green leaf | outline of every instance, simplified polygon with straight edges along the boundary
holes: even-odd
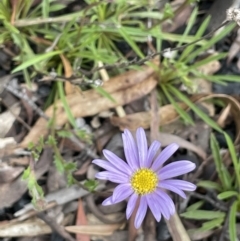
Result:
[[[34,55],[36,56],[32,57],[21,64],[12,71],[12,73],[15,73],[22,70],[27,68],[33,65],[40,63],[42,61],[47,60],[47,59],[52,57],[61,53],[63,51],[55,51],[51,52],[42,54]]]
[[[214,219],[210,221],[206,222],[203,223],[201,228],[200,229],[200,230],[205,231],[212,230],[212,229],[220,227],[224,221],[224,218],[216,218],[218,219]]]
[[[22,179],[24,180],[27,180],[29,177],[31,173],[31,171],[30,166],[26,169],[25,169],[22,175]]]
[[[54,156],[54,163],[56,167],[56,168],[60,173],[64,173],[64,165],[62,160],[61,157],[60,158],[57,154],[55,155]]]
[[[199,28],[196,34],[195,35],[196,39],[197,38],[203,37],[202,36],[206,30],[210,21],[210,17],[208,16],[203,22]],[[188,62],[186,61],[185,60],[185,59],[193,50],[196,46],[197,45],[193,44],[191,45],[184,49],[184,50],[180,57],[178,62]]]
[[[72,137],[73,135],[70,131],[66,130],[60,130],[56,132],[58,133],[57,134],[59,137],[68,138]]]
[[[52,12],[61,10],[67,7],[65,6],[67,5],[62,4],[58,3],[60,4],[54,4],[49,7],[49,11]]]
[[[49,16],[49,8],[50,4],[49,0],[42,0],[42,4],[41,2],[42,8],[42,15],[45,19],[46,18]]]
[[[234,191],[226,191],[224,192],[223,192],[219,194],[218,194],[217,198],[222,200],[227,199],[231,197],[236,196],[237,197],[238,196],[238,192]]]
[[[71,172],[76,170],[77,168],[77,167],[76,163],[69,162],[64,164],[64,168],[66,171],[70,171]]]
[[[237,239],[236,222],[236,215],[237,211],[238,201],[235,201],[232,205],[230,209],[229,218],[229,233],[230,241],[236,241]]]
[[[166,18],[170,18],[174,17],[174,12],[171,5],[172,4],[166,3],[164,5],[164,11],[163,9],[164,14],[163,18],[165,19]]]
[[[131,47],[136,53],[139,57],[144,58],[144,55],[138,46],[137,46],[136,42],[132,39],[125,29],[125,27],[121,26],[120,26],[118,30],[119,33],[119,35],[120,33],[123,38]]]
[[[196,210],[192,211],[188,211],[184,213],[180,214],[180,216],[186,218],[186,219],[201,220],[210,220],[218,218],[223,218],[225,217],[225,213],[220,211],[213,211],[199,210]]]
[[[49,135],[47,140],[46,143],[48,145],[52,146],[56,146],[57,144],[57,140],[53,137],[55,136]]]
[[[200,208],[204,203],[204,201],[202,200],[200,201],[199,201],[189,206],[186,210],[187,211],[194,211]]]
[[[234,169],[236,175],[237,181],[237,185],[239,189],[240,187],[240,168],[239,168],[240,166],[237,156],[235,148],[233,143],[231,139],[228,134],[224,132],[224,135],[227,142],[228,147],[231,157],[233,163]]]
[[[147,11],[143,12],[139,11],[140,12],[136,12],[130,13],[129,12],[128,17],[146,18],[156,19],[161,20],[163,18],[163,14],[158,11],[154,11],[148,12]]]
[[[231,181],[229,178],[230,175],[227,170],[223,163],[222,157],[221,157],[220,153],[220,149],[217,141],[214,135],[212,133],[211,135],[210,144],[213,157],[216,168],[218,175],[219,178],[222,184],[224,190],[229,190],[231,187]]]
[[[181,45],[183,42],[186,36],[188,36],[190,31],[194,25],[195,22],[198,14],[198,9],[197,7],[195,8],[194,9],[188,21],[188,23],[185,29],[183,34],[179,40],[177,46],[177,47],[181,46]]]
[[[91,192],[95,190],[98,184],[99,183],[95,180],[89,179],[91,180],[87,180],[84,182],[84,186]]]
[[[190,69],[188,70],[195,69],[196,69],[211,62],[221,59],[225,58],[228,54],[226,53],[221,53],[217,54],[211,55],[206,58],[205,58],[202,60],[196,62],[188,68]]]
[[[222,188],[221,187],[218,183],[210,181],[199,181],[197,184],[198,187],[203,187],[209,189],[214,189],[220,191],[221,191]]]
[[[187,61],[188,62],[192,60],[198,56],[198,55],[202,53],[207,49],[208,49],[224,37],[230,32],[231,32],[236,25],[235,23],[232,23],[227,26],[220,32],[209,40],[206,44],[202,46],[193,52],[188,56]]]
[[[167,98],[174,107],[180,116],[188,123],[193,125],[194,123],[191,117],[179,106],[169,93],[168,89],[166,88],[164,84],[162,84],[161,87],[163,91]]]

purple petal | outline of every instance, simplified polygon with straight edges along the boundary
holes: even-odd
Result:
[[[117,183],[128,183],[129,181],[129,179],[125,176],[119,175],[119,174],[107,171],[102,171],[104,172],[100,172],[95,175],[96,178],[103,180],[107,180]]]
[[[155,193],[159,196],[160,199],[164,200],[162,204],[164,209],[164,204],[165,206],[165,211],[168,210],[168,213],[169,211],[170,215],[173,215],[175,212],[175,206],[172,200],[169,196],[168,194],[167,194],[163,191],[159,189],[157,189]]]
[[[164,183],[174,186],[179,189],[186,191],[195,191],[196,189],[196,185],[195,185],[192,183],[187,181],[175,179],[171,179],[169,180],[164,180],[160,182],[163,183]]]
[[[103,201],[102,205],[105,206],[112,205],[113,204],[112,200],[112,196],[109,197]]]
[[[129,196],[133,194],[133,191],[130,184],[121,184],[119,185],[115,188],[113,192],[112,199],[113,203],[118,203],[124,200],[129,197]]]
[[[167,204],[164,199],[163,199],[157,195],[153,197],[154,201],[158,207],[164,217],[165,217],[168,221],[171,215],[170,210],[168,206],[168,202]]]
[[[171,163],[163,167],[159,172],[159,176],[160,180],[170,179],[170,178],[185,174],[189,172],[190,172],[196,168],[196,165],[190,161],[176,161],[178,162]]]
[[[130,141],[124,133],[122,135],[124,150],[125,156],[130,168],[134,171],[136,171],[139,167],[139,165],[138,160],[134,159],[135,157],[132,151],[132,150],[131,146]]]
[[[147,202],[150,209],[152,213],[157,221],[158,223],[161,219],[161,210],[155,201],[153,196],[155,195],[153,194],[148,194],[150,195],[146,195]]]
[[[126,129],[125,128],[124,133],[125,135],[128,140],[130,145],[130,149],[132,150],[132,154],[134,155],[134,159],[138,164],[139,166],[138,151],[137,146],[135,141],[130,131]]]
[[[159,149],[161,145],[161,143],[157,141],[154,141],[151,145],[148,151],[147,160],[147,167],[150,167],[155,156]]]
[[[157,171],[176,151],[179,147],[177,144],[173,143],[169,145],[161,152],[153,163],[152,167],[151,168],[155,171]]]
[[[138,195],[134,193],[133,193],[129,199],[128,202],[126,212],[126,218],[129,219],[133,212],[135,208],[138,197]]]
[[[116,173],[125,177],[129,177],[129,175],[128,175],[123,171],[125,170],[120,170],[118,169],[113,165],[107,161],[99,159],[96,159],[91,162],[107,170],[108,171]]]
[[[126,173],[126,174],[130,175],[132,172],[129,166],[120,158],[110,151],[108,150],[103,150],[103,153],[107,160],[114,166],[119,170],[121,170],[121,171]]]
[[[147,204],[146,197],[144,196],[142,196],[140,200],[139,208],[138,209],[136,215],[134,224],[136,229],[138,229],[141,225],[146,214],[147,210]]]
[[[186,197],[185,193],[180,189],[170,184],[166,183],[163,182],[165,181],[160,181],[158,185],[158,187],[168,190],[172,191],[172,192],[176,193],[180,196],[185,199]]]
[[[140,127],[140,128],[137,129],[136,134],[137,143],[139,158],[139,163],[140,167],[149,167],[147,166],[148,162],[147,160],[148,152],[148,148],[147,141],[144,129]]]

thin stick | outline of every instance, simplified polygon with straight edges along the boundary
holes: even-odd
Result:
[[[56,232],[62,237],[68,241],[76,241],[70,234],[65,231],[64,227],[63,227],[56,222],[55,219],[54,219],[50,217],[46,214],[42,212],[40,213],[38,213],[37,216],[45,222],[45,223],[49,225],[53,232]]]

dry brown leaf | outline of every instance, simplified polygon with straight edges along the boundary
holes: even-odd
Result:
[[[12,137],[7,137],[5,138],[0,138],[0,149],[6,149],[10,147],[15,146],[17,144],[16,140]]]
[[[88,225],[87,224],[87,220],[83,206],[82,200],[80,198],[78,204],[78,209],[76,221],[76,226]],[[76,240],[79,241],[90,241],[90,237],[89,235],[81,234],[78,233],[76,236]]]
[[[5,136],[11,128],[13,124],[16,119],[15,115],[16,116],[19,116],[21,108],[19,104],[20,103],[15,103],[14,105],[9,108],[10,109],[0,114],[0,127],[1,125],[0,132],[0,138],[4,138]]]
[[[8,183],[12,181],[16,178],[23,172],[24,168],[22,167],[12,167],[7,165],[3,163],[0,166],[0,185],[4,183]]]
[[[111,122],[114,126],[118,126],[122,130],[126,128],[134,131],[137,127],[141,126],[147,130],[150,126],[151,116],[150,112],[140,112],[134,114],[128,115],[125,117],[120,118],[115,116],[111,118]],[[203,94],[201,95],[196,95],[192,96],[191,101],[194,103],[200,103],[212,99],[218,99],[223,101],[227,104],[231,104],[231,109],[230,113],[232,114],[236,124],[237,130],[237,134],[235,142],[238,142],[240,138],[240,124],[239,120],[240,110],[240,105],[238,101],[233,97],[223,94]],[[179,115],[173,106],[171,105],[165,105],[160,108],[158,113],[160,117],[160,126],[162,126],[171,123],[180,117]],[[182,103],[178,103],[181,108],[186,111],[190,108],[186,104]]]
[[[11,18],[11,24],[14,25],[16,15],[17,11],[18,3],[19,5],[18,0],[11,0],[12,11]]]
[[[63,65],[65,74],[64,72],[64,74],[66,78],[68,78],[72,76],[73,72],[72,67],[68,59],[62,54],[60,54],[60,58],[61,58]],[[76,91],[73,90],[77,87],[73,85],[68,81],[66,81],[65,84],[65,89],[66,95],[72,94]]]
[[[231,105],[229,103],[221,112],[217,121],[218,125],[222,128],[226,127],[225,126],[226,120],[229,115],[231,109]]]
[[[48,234],[52,232],[50,227],[47,225],[41,220],[37,218],[33,218],[23,222],[24,221],[17,223],[13,223],[9,222],[8,224],[2,225],[0,227],[0,237],[24,237],[35,236],[39,235]]]
[[[128,115],[122,118],[114,116],[111,119],[111,121],[112,125],[117,126],[122,130],[126,128],[131,130],[135,130],[140,126],[146,129],[150,128],[151,117],[151,113],[152,112],[149,111],[145,112],[140,112]],[[160,120],[160,126],[162,126],[173,122],[180,117],[179,116],[173,105],[169,104],[161,107],[158,112]],[[187,105],[183,103],[178,103],[181,108],[185,111],[189,109]],[[199,95],[199,99],[201,98]]]
[[[124,224],[107,224],[103,225],[89,225],[73,226],[69,226],[65,227],[66,231],[73,233],[83,234],[87,234],[92,236],[93,235],[108,236],[112,235],[114,231],[118,230]]]
[[[157,82],[153,76],[151,76],[144,81],[127,88],[110,94],[116,102],[114,102],[105,97],[100,96],[94,99],[91,94],[85,94],[85,98],[81,96],[75,95],[74,98],[67,98],[68,104],[74,117],[76,118],[79,117],[91,116],[108,109],[113,108],[117,106],[126,104],[138,99],[146,95],[155,87]],[[47,125],[47,121],[41,117],[20,145],[22,147],[27,147],[29,142],[36,143],[39,139],[40,136],[45,136],[48,132]],[[55,112],[56,116],[55,121],[56,126],[62,126],[68,122],[68,118],[66,114],[61,101],[57,102],[57,108]],[[52,106],[44,113],[51,118],[54,114],[54,110]],[[109,81],[105,83],[111,83]],[[89,92],[92,93],[92,91]]]

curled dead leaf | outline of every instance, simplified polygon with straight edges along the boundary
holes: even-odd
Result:
[[[194,152],[204,160],[206,159],[207,155],[206,153],[201,147],[197,146],[190,142],[178,136],[172,134],[166,133],[162,133],[162,131],[159,135],[158,139],[161,143],[162,146],[166,146],[172,144],[170,143],[175,143],[179,145],[180,147],[185,148]]]

